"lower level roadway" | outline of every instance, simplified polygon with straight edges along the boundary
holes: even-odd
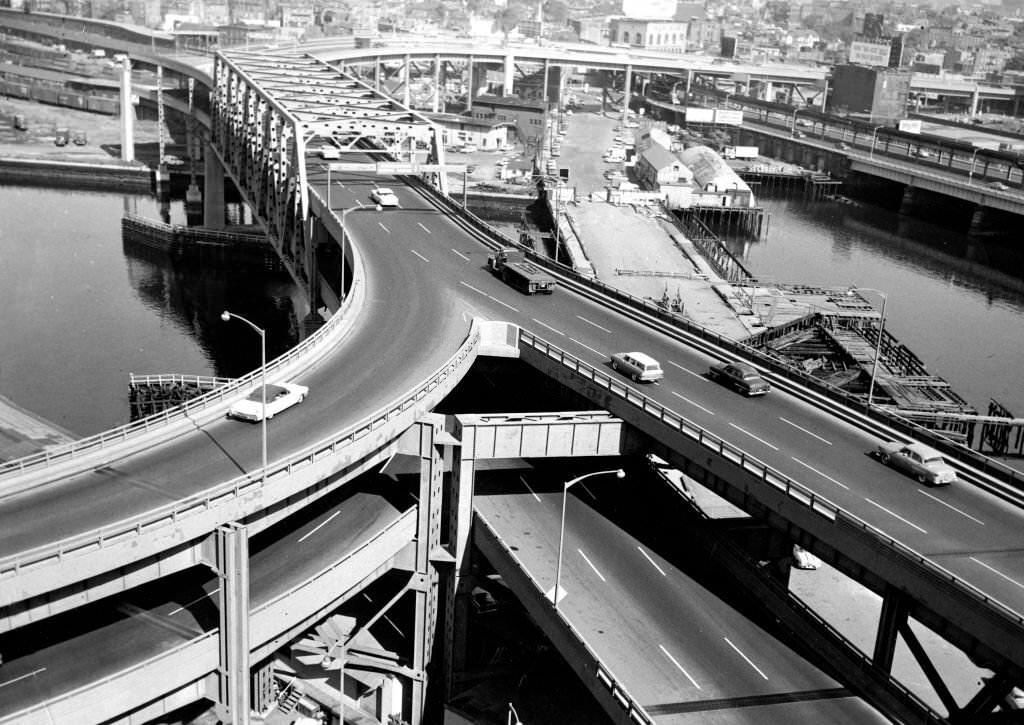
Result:
[[[567,504],[559,610],[629,693],[659,724],[736,723],[855,723],[886,722],[878,713],[739,612],[659,552],[660,547],[646,535],[673,522],[652,513],[649,531],[635,531],[602,513],[633,506],[628,499],[635,486],[610,476],[590,478],[572,489]],[[533,471],[478,474],[476,508],[508,546],[542,591],[552,591],[555,582],[563,481],[577,474],[541,467]]]
[[[192,569],[108,600],[21,629],[0,638],[4,661],[0,676],[0,719],[40,702],[85,687],[218,628],[218,582],[204,569]],[[293,516],[252,540],[250,579],[251,608],[255,608],[307,580],[373,538],[397,518],[400,512],[385,497],[352,488],[311,506],[312,510]]]

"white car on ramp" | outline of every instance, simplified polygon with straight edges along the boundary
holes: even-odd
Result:
[[[301,403],[309,392],[309,387],[292,383],[282,383],[280,384],[267,384],[266,389],[266,419],[270,420],[277,414],[296,404]],[[241,420],[256,422],[263,420],[262,395],[261,387],[258,387],[244,399],[231,406],[228,412],[228,416]]]

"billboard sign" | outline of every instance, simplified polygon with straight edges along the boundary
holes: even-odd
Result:
[[[739,110],[716,109],[714,115],[714,120],[715,124],[738,126],[742,125],[743,121],[743,112]]]
[[[898,123],[898,130],[904,132],[918,134],[920,134],[922,130],[922,121],[917,119],[901,119]]]
[[[851,42],[849,57],[849,62],[869,66],[888,67],[891,51],[891,45],[888,41],[884,43],[856,40]]]
[[[712,109],[693,107],[687,107],[685,117],[687,123],[713,123],[715,111]]]

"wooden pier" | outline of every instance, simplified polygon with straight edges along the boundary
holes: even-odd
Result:
[[[166,224],[127,213],[122,219],[122,235],[124,243],[134,247],[182,261],[210,265],[253,266],[272,271],[284,271],[283,264],[264,234],[250,227],[242,229],[214,230],[200,227]]]
[[[233,382],[233,378],[191,375],[142,375],[130,374],[129,384],[130,402],[130,420],[134,421],[179,405],[187,401],[222,386]]]

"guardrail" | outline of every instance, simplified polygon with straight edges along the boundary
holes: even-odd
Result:
[[[621,681],[588,644],[581,634],[564,615],[561,610],[551,607],[552,613],[560,622],[562,626],[574,639],[580,652],[573,653],[578,656],[582,654],[589,657],[595,668],[595,677],[608,692],[614,700],[620,704],[631,721],[643,725],[653,725],[654,721],[639,704],[631,698]],[[495,542],[499,542],[509,553],[509,557],[521,577],[532,584],[535,589],[541,596],[542,600],[546,601],[543,587],[518,560],[497,533],[491,526],[484,516],[477,512],[475,525],[482,527]]]
[[[653,318],[674,332],[694,338],[686,342],[703,342],[720,349],[707,351],[720,354],[724,352],[751,361],[775,375],[809,389],[853,413],[887,426],[908,438],[923,441],[950,457],[1009,486],[1015,496],[1007,500],[1024,506],[1024,473],[947,438],[910,420],[874,406],[868,406],[860,397],[812,376],[797,368],[765,354],[745,343],[724,336],[689,320],[646,299],[640,298],[595,279],[576,274],[571,269],[525,247],[489,226],[486,222],[462,207],[452,199],[441,195],[429,185],[420,182],[422,188],[429,189],[434,199],[441,203],[491,247],[514,245],[524,249],[531,261],[557,274],[560,280],[576,292],[609,306],[609,300],[641,314],[630,315],[634,320],[653,328],[649,318]],[[1006,498],[1002,491],[988,487],[994,492]]]
[[[159,526],[193,514],[206,512],[230,497],[236,498],[243,494],[256,496],[269,487],[277,476],[290,476],[294,470],[315,463],[325,456],[338,454],[339,450],[362,439],[407,411],[454,375],[458,374],[475,360],[481,337],[479,322],[474,319],[469,334],[458,350],[427,379],[392,402],[340,432],[322,439],[282,460],[272,463],[265,469],[257,469],[192,495],[94,530],[56,541],[0,559],[0,577],[50,559],[61,559],[78,551],[98,548],[109,542],[126,536],[150,531]],[[273,502],[271,497],[258,496],[266,506]]]
[[[1024,617],[1007,605],[983,592],[904,544],[777,471],[632,388],[533,334],[520,329],[520,344],[525,344],[634,406],[663,424],[695,441],[711,452],[734,464],[826,518],[854,532],[866,534],[865,544],[880,549],[879,556],[884,556],[886,550],[897,554],[902,562],[908,562],[927,572],[933,582],[941,582],[994,612],[1016,627],[1024,627]]]

